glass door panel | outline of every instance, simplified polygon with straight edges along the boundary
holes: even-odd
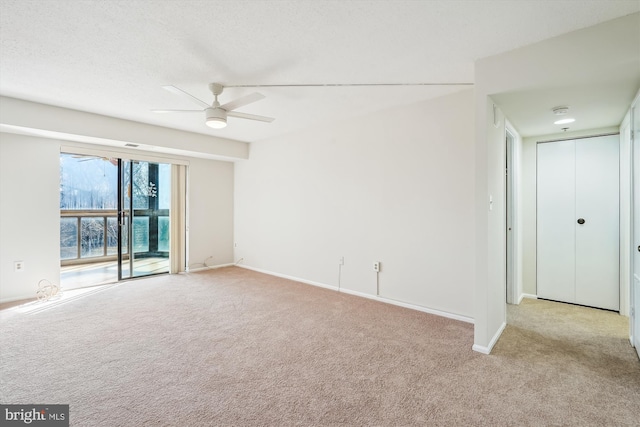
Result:
[[[121,278],[137,277],[169,272],[169,230],[168,223],[170,215],[170,165],[139,161],[123,161],[121,167],[122,191],[121,189],[120,228],[121,241],[120,268]]]
[[[66,153],[60,153],[60,264],[61,268],[60,283],[64,289],[74,289],[117,281],[117,189],[118,185],[117,174],[117,159],[106,157]]]

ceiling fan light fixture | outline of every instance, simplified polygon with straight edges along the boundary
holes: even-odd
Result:
[[[222,109],[218,108],[208,108],[205,110],[206,114],[206,125],[214,129],[221,129],[226,127],[227,123],[227,118],[226,111]]]
[[[554,124],[559,125],[571,123],[575,122],[575,119],[573,118],[564,118],[566,119],[561,119],[554,122]]]
[[[208,118],[206,122],[206,125],[214,129],[220,129],[225,128],[227,124],[226,120],[218,118]]]

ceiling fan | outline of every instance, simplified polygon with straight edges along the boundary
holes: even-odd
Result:
[[[164,89],[170,92],[187,98],[204,108],[200,110],[151,110],[157,113],[180,113],[205,112],[206,124],[210,127],[216,129],[221,129],[227,126],[227,117],[231,117],[247,119],[266,122],[272,122],[274,118],[251,114],[243,113],[234,110],[265,98],[265,96],[256,92],[221,105],[218,100],[218,96],[223,92],[224,86],[217,83],[210,83],[209,88],[214,96],[214,100],[211,105],[176,87],[171,85],[163,86]]]

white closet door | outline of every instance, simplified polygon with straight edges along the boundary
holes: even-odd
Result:
[[[576,231],[576,269],[576,303],[619,311],[619,306],[619,135],[576,140],[576,220],[580,218],[585,219],[583,224],[575,223]]]
[[[537,295],[542,298],[614,310],[619,311],[619,136],[611,136],[538,144],[537,215]]]
[[[633,174],[633,247],[633,271],[631,295],[632,301],[631,312],[633,343],[640,358],[640,101],[636,101],[632,109],[632,130]]]
[[[562,141],[551,143],[542,143],[537,146],[538,181],[537,182],[537,295],[541,298],[561,301],[574,302],[575,298],[575,165],[575,141]]]

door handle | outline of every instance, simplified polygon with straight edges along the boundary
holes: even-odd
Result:
[[[577,221],[577,223],[581,225],[585,223],[585,220],[583,218],[579,218]]]

